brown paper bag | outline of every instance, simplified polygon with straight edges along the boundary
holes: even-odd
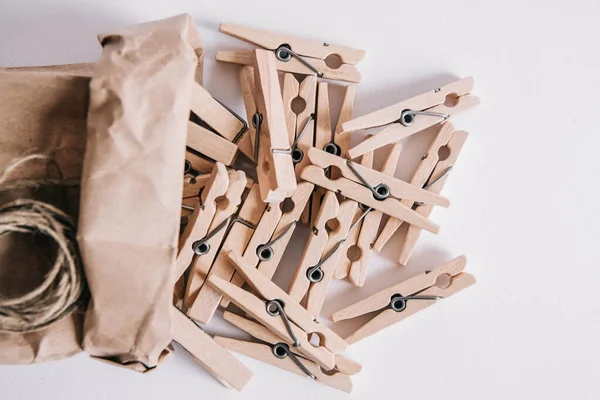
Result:
[[[2,172],[14,160],[30,153],[43,153],[55,159],[66,180],[74,183],[71,188],[43,186],[36,188],[16,188],[0,190],[0,205],[19,198],[31,198],[50,203],[66,211],[76,220],[79,200],[79,189],[77,185],[81,175],[86,133],[86,116],[88,104],[89,78],[36,72],[0,71],[0,166]],[[64,317],[44,328],[25,333],[0,331],[0,364],[23,364],[51,360],[72,355],[81,351],[83,312],[76,312]],[[27,292],[43,274],[48,263],[43,251],[31,251],[31,247],[25,238],[6,235],[0,239],[0,295],[9,297]],[[9,176],[8,184],[21,180],[35,180],[44,178],[47,172],[44,164],[35,163],[17,170]]]
[[[177,250],[187,123],[190,110],[191,89],[198,60],[194,49],[202,46],[190,15],[182,15],[163,20],[139,25],[98,37],[103,45],[103,53],[96,65],[91,81],[88,120],[88,138],[82,181],[81,206],[78,235],[91,294],[91,301],[86,314],[84,348],[91,355],[127,364],[139,363],[149,369],[157,365],[160,356],[172,340],[171,323],[171,304],[174,281],[173,270]]]

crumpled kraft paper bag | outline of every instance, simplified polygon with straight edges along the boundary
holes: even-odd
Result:
[[[44,186],[37,188],[20,188],[0,191],[0,204],[4,204],[19,198],[32,198],[50,203],[66,211],[77,221],[79,190],[77,184],[81,175],[86,136],[86,120],[89,90],[89,78],[37,72],[0,71],[0,166],[2,172],[14,160],[31,153],[43,153],[55,159],[66,180],[75,184],[69,189]],[[62,318],[47,327],[25,333],[0,331],[0,364],[25,364],[52,360],[73,355],[81,351],[83,312],[76,312]],[[8,235],[0,239],[0,294],[9,296],[27,291],[45,271],[43,267],[49,264],[40,251],[31,251],[30,244],[25,239]],[[8,184],[21,180],[35,180],[47,177],[46,163],[32,163],[10,175]]]
[[[99,37],[104,51],[95,67],[90,86],[90,103],[88,115],[88,138],[82,179],[81,204],[78,236],[91,295],[84,326],[84,349],[92,355],[126,364],[139,363],[148,368],[153,368],[172,339],[171,318],[174,264],[177,251],[187,123],[190,111],[191,90],[198,60],[194,49],[201,47],[199,35],[189,14],[131,27]]]

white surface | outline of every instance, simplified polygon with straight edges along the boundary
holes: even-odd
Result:
[[[206,42],[206,87],[240,112],[242,107],[235,67],[213,62],[216,49],[242,49],[242,43],[217,32],[219,21],[244,24],[366,49],[367,57],[359,66],[364,78],[357,91],[356,116],[451,81],[453,77],[473,75],[482,105],[453,119],[456,127],[472,133],[443,193],[453,201],[450,210],[436,209],[432,218],[443,226],[439,236],[424,234],[407,269],[394,266],[397,250],[392,246],[373,264],[365,289],[354,289],[344,282],[336,286],[324,315],[416,272],[465,252],[469,260],[467,270],[477,275],[478,284],[369,339],[352,346],[347,355],[363,364],[365,370],[354,378],[354,398],[452,399],[561,398],[592,399],[600,398],[600,310],[596,284],[600,278],[598,189],[600,134],[598,119],[600,79],[600,2],[594,1],[375,1],[305,2],[251,1],[38,1],[2,1],[0,8],[0,65],[9,66],[93,61],[101,51],[94,34],[117,27],[190,11],[195,17]],[[224,388],[181,351],[150,374],[142,375],[92,361],[83,354],[68,360],[27,367],[0,367],[0,399],[163,399],[222,398],[267,399],[348,398],[346,394],[241,356],[242,361],[254,371],[254,378],[240,395]],[[407,179],[431,136],[409,139],[398,176]],[[207,331],[236,332],[223,323],[209,326]],[[291,259],[302,251],[296,248],[283,268],[292,268]]]

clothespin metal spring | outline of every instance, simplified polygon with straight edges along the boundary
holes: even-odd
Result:
[[[399,294],[396,294],[391,297],[390,302],[388,307],[396,312],[402,312],[406,307],[406,302],[409,300],[439,300],[443,298],[440,296],[418,296],[420,295],[403,296]]]
[[[293,222],[289,224],[287,228],[280,234],[267,243],[264,244],[257,247],[256,253],[260,261],[269,261],[273,257],[273,253],[272,246],[278,241],[285,236],[297,226],[297,221],[293,221]]]
[[[293,346],[296,347],[300,346],[300,342],[294,333],[292,329],[291,324],[284,310],[284,303],[280,299],[270,300],[265,303],[266,307],[266,311],[269,315],[274,317],[280,315],[284,323],[289,334],[293,341]]]
[[[375,199],[380,201],[384,200],[390,196],[390,190],[388,186],[383,183],[380,183],[374,186],[371,186],[359,172],[354,168],[353,163],[349,160],[347,160],[346,163],[348,167],[355,175],[361,182],[361,183],[371,191]]]
[[[285,357],[289,356],[292,361],[310,378],[316,380],[316,376],[309,371],[302,363],[290,350],[288,345],[284,343],[280,342],[272,346],[272,352],[274,356],[280,359],[284,359]]]
[[[279,61],[286,62],[290,61],[293,56],[304,65],[311,70],[316,73],[317,77],[321,77],[324,75],[319,70],[301,56],[292,50],[288,44],[281,44],[278,48],[274,50],[276,57]]]
[[[228,232],[230,228],[234,223],[238,222],[247,227],[255,230],[255,225],[239,217],[232,220],[232,216],[230,216],[222,222],[203,238],[193,243],[192,247],[196,255],[201,256],[209,252],[210,250],[210,244],[207,242],[213,237],[220,231],[226,227]]]

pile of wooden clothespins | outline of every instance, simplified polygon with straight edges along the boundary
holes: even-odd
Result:
[[[327,82],[317,78],[357,83],[361,77],[355,65],[364,57],[364,51],[222,23],[220,31],[259,47],[253,51],[226,51],[217,53],[217,60],[241,65],[240,80],[248,123],[210,95],[201,85],[195,84],[188,133],[181,236],[177,264],[179,278],[174,300],[179,312],[175,324],[175,339],[193,353],[217,378],[233,388],[241,389],[252,374],[223,348],[243,354],[348,392],[353,387],[349,376],[360,371],[361,365],[340,355],[352,344],[476,282],[473,276],[463,272],[467,260],[463,255],[386,289],[331,315],[334,322],[378,311],[375,317],[344,339],[318,320],[332,279],[347,279],[355,286],[364,286],[372,251],[380,251],[403,222],[410,225],[401,247],[399,264],[406,264],[423,229],[437,234],[439,227],[428,218],[434,206],[449,207],[449,200],[439,195],[468,135],[465,131],[456,131],[448,120],[451,115],[479,104],[478,98],[471,95],[474,79],[465,78],[355,119],[352,114],[356,86],[346,85],[338,123],[332,129]],[[396,141],[436,125],[437,134],[409,182],[393,178],[402,146]],[[298,224],[310,224],[310,235],[287,292],[271,281]],[[219,306],[226,307],[232,301],[245,315],[225,311],[224,318],[257,339],[254,343],[221,337],[198,339],[193,321],[208,325]],[[240,170],[231,168],[239,151],[256,164],[257,182]],[[350,132],[385,127],[352,148],[350,144]],[[381,170],[373,169],[374,150],[390,145]],[[347,255],[350,246],[360,249],[358,258],[351,260]],[[300,98],[305,107],[297,113],[292,104]],[[337,57],[340,65],[331,66],[330,57]],[[380,230],[384,215],[389,218]],[[279,72],[284,74],[281,87]]]

